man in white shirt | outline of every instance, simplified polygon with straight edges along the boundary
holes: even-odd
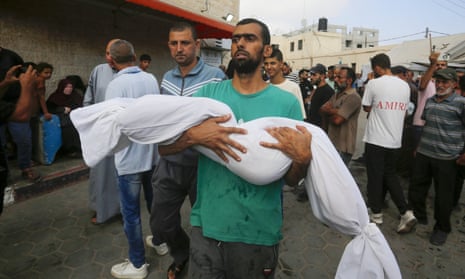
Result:
[[[304,105],[300,88],[298,84],[289,80],[284,77],[282,67],[283,69],[283,57],[282,52],[278,49],[273,49],[272,53],[269,57],[265,57],[264,63],[264,67],[266,72],[269,77],[269,82],[275,86],[280,88],[290,93],[296,97],[301,107],[302,111],[302,120],[306,119],[306,111]]]
[[[376,78],[370,81],[366,86],[362,101],[363,109],[369,114],[364,137],[367,175],[368,204],[371,210],[370,220],[377,224],[383,224],[383,216],[381,210],[383,208],[384,194],[383,186],[389,192],[401,215],[401,220],[397,230],[400,233],[409,231],[416,221],[412,211],[407,209],[407,205],[404,194],[396,173],[396,165],[401,143],[404,120],[409,101],[410,90],[407,83],[392,75],[390,68],[390,58],[385,54],[378,54],[371,59],[371,65]]]

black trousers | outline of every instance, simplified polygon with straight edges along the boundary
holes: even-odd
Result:
[[[189,167],[176,164],[161,158],[159,163],[153,175],[152,183],[153,191],[153,199],[150,220],[150,225],[153,235],[157,235],[162,242],[166,242],[170,248],[170,253],[177,265],[180,264],[189,258],[189,250],[190,242],[189,237],[183,229],[181,225],[181,219],[180,210],[185,200],[188,195],[192,206],[195,202],[196,198],[197,168],[196,166]]]
[[[384,196],[387,190],[396,206],[401,214],[404,214],[407,209],[407,205],[402,188],[399,181],[396,171],[396,165],[399,154],[399,149],[391,149],[367,143],[365,143],[365,149],[367,176],[368,205],[373,213],[380,213],[384,204]]]
[[[453,206],[454,190],[456,182],[456,177],[458,168],[455,160],[442,160],[436,159],[417,153],[415,160],[414,170],[409,189],[408,196],[409,204],[412,208],[416,217],[420,220],[427,221],[426,204],[426,199],[432,180],[434,184],[435,195],[434,199],[434,208],[435,228],[445,232],[451,232],[451,227],[450,218]]]

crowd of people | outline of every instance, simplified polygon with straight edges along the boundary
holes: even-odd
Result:
[[[367,205],[370,210],[370,221],[380,226],[383,222],[383,207],[387,192],[398,209],[400,218],[397,233],[409,233],[417,223],[427,224],[426,201],[430,186],[434,185],[434,226],[429,241],[435,245],[444,245],[451,230],[450,216],[454,207],[458,206],[464,178],[463,167],[465,163],[465,79],[461,70],[451,69],[434,51],[430,56],[430,65],[417,86],[407,68],[400,66],[392,67],[389,55],[381,53],[370,59],[372,72],[364,82],[353,68],[343,65],[316,65],[293,73],[280,50],[272,47],[268,27],[261,21],[249,18],[238,22],[232,34],[231,60],[227,67],[220,68],[207,65],[199,55],[200,43],[195,27],[185,22],[175,23],[168,32],[168,49],[177,66],[165,73],[160,83],[152,74],[146,72],[152,59],[148,54],[141,55],[138,62],[133,45],[124,39],[113,39],[106,45],[106,63],[98,65],[92,70],[86,89],[79,77],[72,75],[61,80],[53,94],[45,102],[45,81],[51,77],[53,66],[47,63],[32,64],[17,74],[24,63],[18,54],[0,47],[0,124],[7,125],[13,136],[15,129],[9,125],[21,125],[22,136],[30,139],[27,129],[31,116],[41,113],[46,122],[57,114],[61,125],[64,151],[74,156],[80,153],[79,137],[70,119],[71,111],[82,106],[89,106],[115,98],[137,98],[150,94],[160,94],[181,97],[206,97],[228,104],[239,123],[269,116],[289,118],[308,122],[321,128],[328,136],[347,167],[355,153],[359,115],[362,109],[368,113],[364,136],[367,179]],[[259,187],[244,180],[217,162],[195,152],[191,147],[199,145],[212,149],[221,159],[240,161],[247,148],[230,138],[230,134],[246,134],[245,129],[221,126],[231,115],[210,118],[187,130],[175,141],[167,145],[133,143],[90,169],[89,188],[89,206],[95,213],[90,222],[100,225],[121,213],[128,244],[128,260],[112,266],[111,273],[115,278],[144,278],[149,274],[145,257],[145,247],[151,247],[161,256],[169,253],[173,259],[167,270],[167,278],[178,278],[189,264],[189,278],[273,278],[277,265],[282,222],[282,189],[284,185],[297,186],[305,177],[312,160],[311,146],[312,136],[302,125],[293,128],[277,127],[266,130],[277,140],[273,143],[261,142],[262,147],[280,150],[293,161],[282,179]],[[140,211],[140,190],[144,191],[145,205],[150,214],[150,235],[143,239]],[[188,196],[192,207],[190,221],[192,228],[190,235],[181,227],[180,209]],[[398,179],[399,157],[405,155],[404,166],[411,182],[406,197]],[[25,177],[36,181],[41,176],[31,171],[31,158],[24,156],[19,163]],[[8,168],[2,143],[0,162],[2,203]],[[304,191],[297,196],[300,201],[308,199]],[[14,140],[18,147],[18,162],[21,147],[18,140]]]

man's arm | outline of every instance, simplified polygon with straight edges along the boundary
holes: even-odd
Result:
[[[33,90],[35,90],[35,82],[36,70],[33,69],[31,65],[29,65],[27,71],[19,76],[19,81],[21,85],[21,91],[20,96],[16,104],[15,110],[11,116],[9,120],[23,122],[29,121],[30,117],[31,117],[33,96]]]
[[[298,126],[294,129],[287,127],[276,127],[267,129],[268,133],[277,139],[278,143],[260,142],[262,146],[279,150],[288,156],[292,161],[291,167],[285,175],[284,179],[287,185],[293,186],[297,185],[300,180],[306,176],[309,165],[312,158],[311,145],[312,136],[304,126]]]
[[[433,52],[429,57],[430,62],[430,66],[429,67],[425,73],[421,78],[419,88],[420,92],[421,91],[425,90],[432,77],[432,76],[436,69],[436,66],[440,52]]]
[[[328,116],[331,122],[332,123],[337,126],[338,126],[345,122],[346,120],[345,118],[340,115],[339,114],[338,109],[334,108],[331,101],[327,101],[320,109],[320,113]]]
[[[45,87],[41,87],[37,92],[38,96],[38,101],[40,105],[40,109],[41,108],[44,115],[44,119],[47,120],[47,121],[52,119],[52,115],[50,114],[46,105],[45,94]],[[44,82],[45,84],[45,81]]]
[[[198,125],[191,128],[184,132],[182,136],[174,143],[169,145],[159,145],[159,152],[161,156],[177,153],[194,145],[202,145],[216,153],[223,161],[228,162],[228,159],[225,154],[227,154],[237,161],[241,160],[240,156],[233,150],[233,148],[238,150],[243,153],[246,153],[246,148],[237,142],[229,138],[229,135],[233,133],[245,134],[248,132],[244,129],[235,127],[225,127],[218,124],[223,123],[230,119],[231,115],[225,115],[225,116],[210,118]]]

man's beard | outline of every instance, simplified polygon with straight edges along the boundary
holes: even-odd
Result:
[[[315,80],[311,80],[311,84],[314,85],[318,86],[321,82],[321,78],[319,78]]]
[[[444,96],[449,94],[453,92],[452,87],[451,87],[447,88],[448,89],[441,91],[443,92],[439,92],[438,88],[436,94],[436,95],[440,96]]]
[[[337,93],[344,92],[346,90],[347,86],[347,85],[348,84],[344,83],[340,85],[337,83],[335,83],[334,86],[335,86],[335,90]]]
[[[256,70],[261,64],[261,59],[252,59],[254,58],[246,59],[241,59],[239,60],[233,57],[232,61],[232,65],[237,74],[250,74],[256,71]],[[263,55],[263,48],[259,56],[257,57],[262,57]]]

